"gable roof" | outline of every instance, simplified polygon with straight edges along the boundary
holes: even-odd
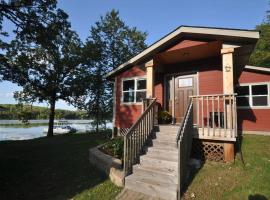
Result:
[[[259,32],[254,30],[236,29],[221,28],[213,27],[191,26],[180,26],[156,42],[151,45],[143,51],[132,58],[126,62],[122,64],[115,69],[108,73],[106,77],[108,78],[126,69],[130,66],[138,63],[150,57],[172,41],[173,41],[185,36],[198,36],[202,37],[202,36],[214,39],[222,39],[227,40],[233,42],[241,42],[251,44],[255,44],[259,38]]]

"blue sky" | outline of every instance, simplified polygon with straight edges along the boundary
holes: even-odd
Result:
[[[147,44],[151,44],[171,31],[180,25],[208,26],[232,28],[254,29],[254,27],[262,22],[265,16],[266,10],[270,10],[269,1],[267,0],[228,0],[224,1],[218,0],[168,0],[164,1],[158,0],[92,0],[59,0],[58,6],[63,9],[68,13],[72,24],[72,28],[77,31],[83,41],[84,41],[88,34],[90,26],[94,24],[100,17],[113,8],[119,10],[121,18],[122,18],[128,26],[136,26],[139,30],[146,31],[148,35],[146,42]],[[14,84],[7,82],[0,82],[0,103],[15,103],[12,95],[14,91],[22,90]],[[59,108],[74,109],[73,107],[69,106],[64,102],[60,100],[55,107]],[[10,30],[10,24],[4,24],[4,28]],[[43,106],[47,106],[47,104],[40,104]]]

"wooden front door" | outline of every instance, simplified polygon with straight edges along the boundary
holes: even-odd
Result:
[[[196,90],[197,80],[195,75],[191,75],[189,76],[179,76],[175,77],[175,83],[174,85],[175,89],[174,101],[175,107],[174,105],[175,113],[175,122],[177,123],[181,123],[184,117],[185,112],[189,103],[190,98],[189,97],[193,95],[196,95]]]

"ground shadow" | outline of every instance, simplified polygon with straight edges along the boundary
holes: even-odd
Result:
[[[257,194],[253,194],[255,195],[250,195],[248,196],[248,200],[267,200],[269,199],[264,196],[265,195]]]
[[[50,138],[42,138],[25,141],[0,142],[0,172],[0,200],[13,199],[27,200],[36,199],[42,200],[49,199],[70,199],[77,195],[94,187],[105,183],[108,179],[106,175],[93,166],[89,164],[88,156],[89,148],[96,146],[106,141],[106,135],[99,134],[99,135],[93,133],[91,134],[61,135]]]

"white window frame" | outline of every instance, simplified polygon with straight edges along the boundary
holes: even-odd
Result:
[[[256,83],[245,83],[237,85],[239,86],[248,86],[249,88],[249,95],[240,95],[238,96],[237,94],[237,97],[248,97],[249,99],[249,105],[251,106],[237,106],[237,108],[242,109],[251,109],[249,108],[256,109],[270,109],[270,82],[258,82]],[[256,86],[254,85],[267,85],[268,93],[268,95],[252,95],[252,86]],[[253,98],[251,97],[255,97],[257,96],[267,96],[267,100],[268,104],[267,106],[254,106],[253,103]]]
[[[134,77],[124,78],[122,79],[121,90],[121,104],[128,104],[128,105],[132,104],[136,104],[140,105],[142,104],[142,100],[141,102],[136,102],[136,98],[137,92],[147,92],[147,88],[138,90],[137,87],[137,82],[140,80],[144,80],[146,81],[146,85],[147,85],[147,81],[146,76],[136,76],[138,77]],[[124,86],[123,88],[124,81],[128,81],[129,80],[134,80],[134,90],[132,90],[134,93],[134,101],[132,102],[124,102],[124,93],[129,91],[124,91]]]

